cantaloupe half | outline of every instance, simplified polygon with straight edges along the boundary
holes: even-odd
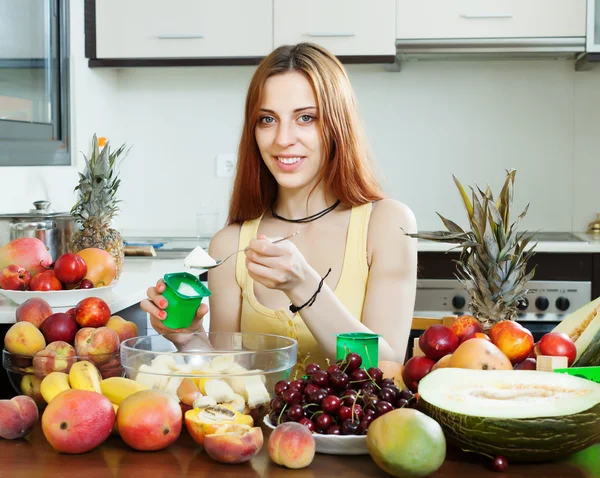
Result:
[[[565,317],[552,331],[566,333],[575,343],[577,350],[577,355],[573,366],[577,367],[586,366],[595,366],[600,365],[600,297],[599,297]]]
[[[464,450],[477,452],[491,456],[505,456],[509,462],[530,462],[551,461],[563,458],[600,442],[600,384],[581,378],[561,373],[530,370],[473,370],[454,368],[442,368],[428,374],[419,382],[419,408],[440,424],[448,442]]]

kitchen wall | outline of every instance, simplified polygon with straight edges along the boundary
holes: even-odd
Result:
[[[594,140],[600,130],[600,71],[574,72],[572,61],[534,61],[424,62],[404,64],[401,73],[386,72],[381,66],[348,66],[383,184],[389,195],[407,203],[415,212],[421,230],[441,228],[435,211],[464,224],[464,212],[452,179],[453,173],[465,184],[491,185],[498,192],[506,169],[517,168],[515,206],[519,209],[531,203],[525,226],[531,229],[583,231],[600,210],[600,199],[596,186],[600,173],[600,153]],[[218,212],[224,222],[231,178],[216,178],[216,154],[235,152],[241,125],[245,90],[253,71],[251,67],[175,68],[148,68],[113,70],[89,69],[83,55],[83,29],[81,8],[73,4],[74,149],[79,163],[73,168],[13,168],[0,170],[4,185],[18,194],[20,210],[44,193],[40,178],[44,177],[49,197],[58,208],[70,207],[82,150],[87,151],[89,139],[94,131],[110,137],[116,145],[125,141],[134,147],[122,166],[122,211],[116,224],[127,234],[196,235],[197,229],[196,215],[203,211]]]

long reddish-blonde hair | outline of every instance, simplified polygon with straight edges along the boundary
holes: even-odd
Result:
[[[325,181],[326,189],[332,191],[341,202],[351,207],[380,199],[383,195],[371,167],[369,149],[359,122],[354,94],[344,67],[335,56],[320,46],[309,43],[302,43],[292,46],[288,45],[277,48],[260,63],[251,80],[246,97],[244,122],[238,152],[237,167],[229,209],[228,224],[239,223],[256,218],[265,212],[276,198],[278,186],[275,179],[263,162],[255,137],[255,130],[259,116],[264,85],[268,77],[292,71],[303,73],[311,83],[316,99],[325,157],[329,159],[321,172],[320,181]]]

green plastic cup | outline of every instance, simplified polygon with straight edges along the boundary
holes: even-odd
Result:
[[[166,285],[166,289],[162,294],[169,304],[166,309],[167,317],[162,323],[167,327],[174,329],[189,327],[194,319],[196,312],[204,297],[210,297],[211,291],[201,283],[198,277],[186,272],[181,272],[177,273],[169,273],[164,275],[163,279]]]
[[[379,335],[367,333],[346,333],[336,335],[336,360],[344,359],[348,353],[353,352],[361,356],[362,360],[361,368],[367,369],[371,367],[378,367],[378,355]]]
[[[596,366],[591,366],[587,367],[578,367],[560,368],[554,369],[554,372],[559,373],[563,373],[582,378],[599,383],[600,383],[600,367]]]

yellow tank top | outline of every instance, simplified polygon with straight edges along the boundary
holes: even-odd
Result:
[[[236,279],[242,291],[241,332],[274,334],[293,338],[298,341],[298,362],[297,371],[302,372],[305,365],[309,363],[317,363],[322,367],[326,367],[327,363],[325,355],[298,313],[292,315],[288,308],[272,310],[259,303],[254,294],[254,281],[248,274],[245,264],[245,256],[241,253],[236,260]],[[338,283],[335,288],[334,293],[356,319],[361,321],[366,292],[368,276],[367,251],[367,236],[372,204],[369,203],[352,208],[349,223],[342,269]],[[246,247],[252,238],[256,237],[261,217],[244,222],[241,227],[239,241],[239,249]],[[331,362],[335,362],[336,357],[328,357]]]

